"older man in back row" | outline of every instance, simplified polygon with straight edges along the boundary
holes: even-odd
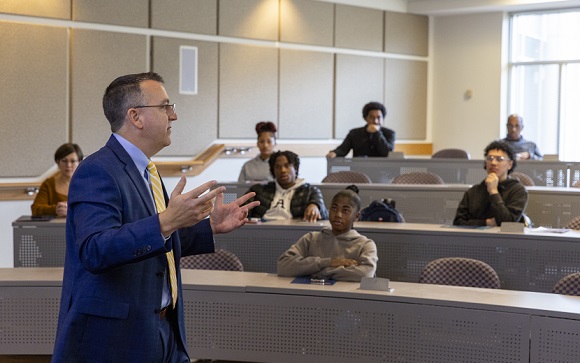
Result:
[[[521,133],[524,127],[523,118],[517,114],[513,114],[508,117],[506,126],[507,128],[507,135],[504,139],[514,150],[516,153],[516,158],[519,160],[534,159],[541,160],[543,156],[534,142],[524,139]]]

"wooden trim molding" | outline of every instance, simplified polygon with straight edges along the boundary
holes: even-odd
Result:
[[[33,200],[35,197],[39,187],[41,183],[2,183],[0,186],[0,200]]]
[[[166,177],[171,176],[179,176],[184,175],[191,176],[195,176],[200,174],[219,157],[225,149],[225,144],[214,144],[211,145],[201,153],[191,160],[183,162],[163,161],[155,161],[155,164],[161,175]]]
[[[225,148],[224,144],[215,144],[210,146],[196,157],[188,161],[183,162],[163,161],[156,161],[155,163],[162,176],[179,176],[183,174],[190,176],[199,175],[220,156]],[[33,200],[35,197],[41,182],[5,183],[0,183],[0,201],[17,200]]]
[[[395,151],[400,152],[404,152],[405,155],[420,156],[431,156],[432,154],[433,147],[432,143],[395,143]]]

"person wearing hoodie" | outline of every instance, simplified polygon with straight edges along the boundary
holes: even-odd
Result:
[[[278,276],[295,276],[310,275],[344,281],[359,281],[364,277],[374,277],[378,261],[376,244],[370,239],[359,234],[353,227],[353,223],[360,217],[361,201],[358,195],[350,189],[340,191],[333,197],[330,209],[330,227],[325,227],[319,232],[310,232],[303,236],[278,258],[277,265]]]
[[[260,201],[260,206],[249,211],[248,218],[258,218],[268,220],[277,220],[300,219],[311,222],[321,219],[328,219],[328,212],[324,204],[322,193],[318,188],[306,183],[301,178],[297,178],[300,162],[298,155],[290,151],[278,151],[271,155],[269,161],[270,171],[275,180],[264,184],[255,184],[248,190],[257,194],[247,202]]]
[[[528,196],[525,187],[516,180],[508,176],[516,168],[516,155],[514,149],[502,139],[491,143],[484,149],[485,157],[484,167],[487,172],[487,177],[479,184],[473,186],[466,191],[458,207],[453,224],[458,225],[493,226],[500,226],[502,222],[523,222],[523,215],[527,204]]]

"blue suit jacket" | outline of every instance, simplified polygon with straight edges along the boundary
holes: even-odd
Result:
[[[214,252],[214,242],[208,219],[175,233],[166,242],[161,234],[159,222],[148,187],[128,154],[112,135],[105,147],[88,157],[79,165],[72,179],[70,187],[66,228],[66,253],[61,302],[53,362],[150,362],[161,355],[159,340],[159,310],[162,296],[163,282],[167,268],[166,251],[173,249],[176,262],[179,291],[177,310],[179,330],[177,338],[186,345],[179,261],[182,255]]]

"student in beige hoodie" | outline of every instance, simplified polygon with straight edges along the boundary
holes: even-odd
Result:
[[[325,227],[319,232],[311,232],[306,234],[278,258],[277,264],[278,274],[282,276],[291,276],[312,275],[344,281],[360,281],[362,277],[371,277],[375,275],[378,257],[375,242],[361,235],[353,228],[353,223],[360,217],[361,200],[355,192],[347,189],[337,193],[333,198],[329,213],[331,228]]]

